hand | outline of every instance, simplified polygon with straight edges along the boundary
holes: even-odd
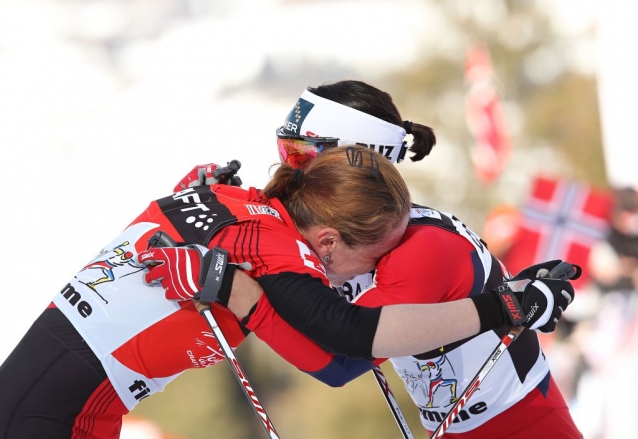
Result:
[[[137,257],[138,263],[145,265],[150,271],[144,275],[144,280],[147,285],[155,285],[159,283],[164,287],[166,299],[174,301],[183,301],[198,297],[201,290],[199,279],[202,262],[202,255],[197,248],[189,247],[163,247],[154,248],[138,253]]]
[[[242,319],[250,315],[254,309],[260,297],[263,293],[261,286],[252,278],[241,270],[235,270],[234,277],[232,284],[232,290],[228,299],[227,308],[231,310],[238,318]]]
[[[191,187],[198,186],[216,184],[228,184],[234,186],[241,186],[242,182],[236,174],[242,165],[238,160],[233,160],[224,167],[211,163],[203,165],[197,165],[184,177],[180,181],[175,187],[173,191],[178,192]]]
[[[568,280],[548,279],[523,279],[507,281],[497,288],[496,292],[500,299],[507,317],[511,326],[521,325],[527,328],[547,333],[554,331],[557,323],[564,311],[574,298],[574,289]]]

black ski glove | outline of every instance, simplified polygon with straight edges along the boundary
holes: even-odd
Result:
[[[564,311],[574,298],[574,289],[568,279],[574,280],[578,278],[582,272],[580,267],[561,261],[550,261],[526,268],[510,280],[506,281],[495,289],[489,292],[472,297],[478,312],[481,323],[481,332],[505,326],[523,326],[530,329],[537,329],[542,332],[553,332]]]
[[[554,331],[555,327],[563,312],[572,301],[574,296],[574,290],[569,281],[556,279],[519,279],[505,282],[494,291],[498,296],[502,304],[507,326],[517,326],[521,325],[527,328],[547,333]]]

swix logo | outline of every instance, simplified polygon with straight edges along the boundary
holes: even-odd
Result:
[[[221,275],[223,267],[226,265],[226,259],[225,254],[220,252],[216,256],[216,261],[214,269]]]
[[[492,362],[496,362],[502,353],[504,349],[503,347],[498,348],[500,349],[496,349],[491,358],[491,360]]]
[[[145,254],[140,257],[140,262],[141,262],[147,259],[155,257],[154,256],[154,252],[150,252]]]
[[[138,401],[150,395],[150,390],[147,385],[143,380],[135,380],[129,388],[129,391],[133,394],[134,398]]]
[[[539,309],[541,307],[536,304],[538,303],[535,303],[535,304],[531,306],[531,308],[530,312],[526,315],[528,321],[532,319],[532,318]]]
[[[517,325],[524,321],[517,299],[510,293],[501,293],[501,297],[514,324]]]
[[[279,437],[265,411],[258,399],[248,380],[247,380],[243,371],[236,358],[229,358],[231,365],[235,371],[237,376],[241,383],[247,396],[251,401],[255,410],[258,414],[261,421],[271,438],[279,438]]]

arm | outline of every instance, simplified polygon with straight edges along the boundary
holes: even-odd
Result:
[[[424,352],[473,336],[481,331],[479,314],[472,300],[446,305],[415,305],[465,297],[473,288],[475,270],[480,271],[482,280],[483,266],[474,267],[471,254],[474,249],[464,238],[450,237],[448,232],[434,228],[414,228],[408,238],[379,264],[377,274],[377,287],[368,290],[357,297],[357,306],[353,306],[322,284],[307,284],[303,277],[290,273],[260,277],[258,281],[272,304],[291,325],[332,352],[356,358],[399,356]],[[434,248],[441,248],[442,252],[434,252],[438,257],[411,257],[421,253],[423,233],[427,233],[427,244]],[[504,325],[504,321],[488,321],[482,331]],[[454,274],[442,275],[449,266],[454,266]],[[496,299],[491,306],[500,313],[500,305]],[[456,297],[451,291],[460,291]]]
[[[463,299],[457,301],[438,304],[420,304],[392,305],[383,307],[380,316],[372,348],[372,355],[376,357],[388,357],[408,355],[421,352],[425,352],[458,340],[478,334],[481,328],[479,316],[476,307],[471,299]],[[415,333],[428,334],[427,338],[414,338]],[[397,340],[401,340],[401,344],[397,344]]]
[[[231,308],[237,317],[243,320],[245,327],[252,331],[284,359],[304,372],[333,387],[342,386],[375,366],[371,361],[336,356],[324,350],[314,342],[291,327],[273,310],[258,284],[247,275],[230,263],[225,271],[223,278],[213,289],[217,291],[218,304]],[[202,285],[205,281],[199,271],[208,272],[207,267],[213,267],[212,258],[213,252],[208,252],[203,258],[198,247],[164,247],[140,252],[138,261],[148,265],[150,271],[145,274],[145,281],[149,284],[161,283],[167,300],[188,300],[194,297],[201,297]],[[317,285],[327,288],[320,279],[307,275],[294,274],[310,285]],[[243,293],[229,296],[228,290],[231,284]]]
[[[331,288],[318,285],[308,288],[300,277],[291,275],[265,276],[257,280],[273,308],[292,326],[332,352],[356,358],[372,358],[408,355],[431,350],[452,342],[477,334],[481,329],[478,313],[473,301],[469,299],[441,304],[408,304],[369,308],[352,305],[344,298],[335,294]],[[423,337],[415,338],[414,334],[427,334]],[[494,305],[501,307],[497,300]]]
[[[338,296],[328,287],[316,287],[300,290],[300,280],[281,275],[276,277],[264,276],[258,280],[272,306],[291,326],[314,340],[323,347],[335,353],[355,358],[391,357],[417,354],[490,330],[514,325],[513,317],[504,305],[504,298],[514,298],[522,305],[522,316],[527,319],[519,323],[531,329],[540,328],[547,333],[552,331],[559,316],[571,301],[574,291],[568,281],[530,279],[524,282],[504,283],[500,292],[492,291],[465,299],[439,304],[415,304],[393,305],[377,308],[365,308],[350,304],[345,298]],[[242,294],[233,287],[233,294]],[[424,334],[416,339],[413,334]]]

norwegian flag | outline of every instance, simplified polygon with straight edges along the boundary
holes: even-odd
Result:
[[[466,121],[475,141],[470,153],[470,157],[478,179],[484,183],[490,183],[497,179],[508,161],[511,149],[511,142],[505,120],[494,84],[494,76],[492,66],[488,52],[482,46],[474,46],[467,52],[466,61],[465,80],[467,84],[467,92],[465,104]]]
[[[590,251],[595,243],[605,239],[609,230],[609,223],[613,202],[613,196],[610,192],[595,190],[587,185],[569,181],[538,177],[533,180],[531,191],[521,211],[521,221],[518,232],[511,247],[502,259],[508,270],[513,274],[533,264],[554,259],[561,259],[581,266],[584,271],[580,279],[574,281],[574,288],[580,287],[588,281],[587,264]]]

